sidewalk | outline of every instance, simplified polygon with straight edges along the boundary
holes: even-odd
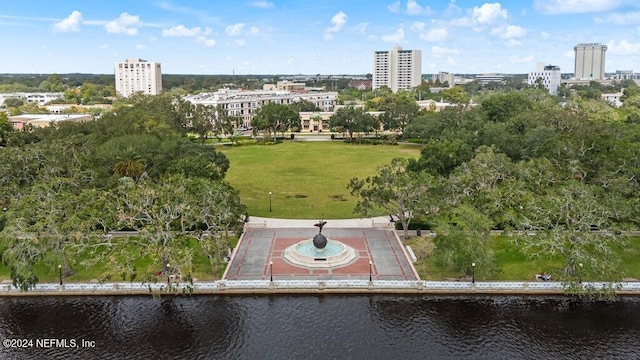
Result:
[[[265,217],[249,216],[249,222],[245,223],[246,227],[286,228],[314,228],[314,225],[323,219],[311,220],[289,219],[267,218]],[[390,218],[387,216],[379,216],[381,217],[354,219],[333,219],[323,220],[327,222],[323,228],[361,228],[384,227],[393,228],[395,223],[390,222]]]

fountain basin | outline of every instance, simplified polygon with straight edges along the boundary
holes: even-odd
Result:
[[[354,260],[357,256],[355,249],[338,241],[329,240],[323,249],[317,249],[313,243],[313,239],[307,239],[288,247],[284,251],[284,258],[296,265],[313,268],[328,268],[347,264]]]

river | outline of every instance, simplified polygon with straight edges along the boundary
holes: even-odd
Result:
[[[0,297],[0,337],[4,340],[0,358],[22,359],[371,359],[640,359],[640,298],[619,298],[616,302],[582,301],[563,297],[478,296],[474,297],[333,295],[329,296],[203,296],[154,298],[150,296],[115,297]]]

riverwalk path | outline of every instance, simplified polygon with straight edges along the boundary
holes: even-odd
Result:
[[[394,230],[394,223],[387,217],[357,219],[329,220],[323,228],[323,233],[349,243],[357,248],[358,258],[351,264],[343,266],[341,271],[323,272],[316,270],[300,271],[289,264],[285,264],[279,242],[296,241],[312,235],[318,229],[313,226],[318,220],[282,219],[251,217],[237,246],[233,251],[229,264],[221,280],[209,281],[180,282],[173,279],[149,283],[139,282],[99,282],[95,280],[87,283],[41,283],[24,292],[13,286],[9,279],[0,283],[0,296],[70,296],[165,295],[169,296],[185,294],[205,295],[300,294],[363,294],[454,295],[476,296],[493,295],[517,295],[526,296],[549,295],[564,295],[568,293],[564,283],[552,281],[427,281],[419,279],[408,254]],[[613,288],[618,295],[640,295],[640,281],[625,281],[620,283],[586,282],[574,284],[587,290],[594,289]]]

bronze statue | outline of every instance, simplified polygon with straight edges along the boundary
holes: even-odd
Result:
[[[313,225],[317,227],[319,228],[319,234],[321,234],[322,230],[322,229],[327,222],[322,220],[317,223]]]

